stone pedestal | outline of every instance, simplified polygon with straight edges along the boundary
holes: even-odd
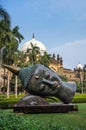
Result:
[[[64,113],[73,112],[77,112],[78,110],[78,106],[75,104],[67,104],[57,103],[59,104],[56,103],[54,104],[44,105],[40,105],[26,106],[19,107],[19,106],[14,107],[14,112],[19,113],[26,113],[24,114],[28,113],[27,114],[42,113]]]
[[[30,95],[28,96],[23,97],[15,106],[14,105],[13,111],[17,113],[26,113],[30,114],[35,113],[64,113],[73,112],[77,112],[78,110],[78,105],[76,104],[71,104],[73,103],[68,104],[60,103],[48,103],[45,99],[45,98],[38,96]]]

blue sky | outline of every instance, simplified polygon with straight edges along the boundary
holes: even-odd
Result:
[[[20,28],[20,31],[21,33],[24,37],[24,39],[20,45],[20,47],[27,41],[32,39],[32,35],[34,31],[35,37],[35,39],[41,41],[46,47],[48,51],[48,53],[55,53],[56,55],[59,54],[63,57],[63,64],[65,68],[69,68],[71,69],[75,68],[78,63],[81,63],[82,65],[86,64],[86,54],[85,56],[86,50],[86,0],[15,0],[13,3],[13,0],[0,0],[0,5],[7,10],[11,17],[12,25],[12,27],[15,27],[17,24]]]

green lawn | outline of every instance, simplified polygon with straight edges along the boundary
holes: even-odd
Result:
[[[59,113],[43,114],[23,114],[13,113],[13,110],[0,110],[0,130],[9,130],[7,129],[16,130],[86,130],[86,103],[79,103],[78,106],[78,110],[79,108],[78,112],[68,113]],[[1,129],[2,128],[4,129]]]
[[[46,124],[47,126],[49,123],[54,124],[58,124],[62,126],[72,127],[70,128],[75,127],[77,128],[77,126],[81,128],[82,127],[83,127],[84,125],[85,129],[86,130],[86,104],[81,103],[83,104],[78,104],[78,108],[79,108],[78,112],[72,113],[68,113],[62,114],[64,113],[50,114],[38,114],[34,115],[33,113],[33,115],[26,115],[24,116],[28,118],[28,117],[29,116],[29,118],[33,118],[31,117],[33,116],[35,120],[37,120],[44,125]]]

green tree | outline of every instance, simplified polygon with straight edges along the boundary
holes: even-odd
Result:
[[[13,28],[12,33],[13,36],[12,39],[17,40],[18,44],[19,43],[24,39],[23,35],[19,32],[19,26],[17,26]]]
[[[0,55],[2,60],[2,53],[3,55],[3,59],[4,63],[11,64],[14,62],[15,63],[16,56],[15,52],[18,52],[18,45],[21,41],[23,38],[23,37],[19,32],[19,28],[17,25],[15,28],[11,29],[11,24],[10,17],[8,13],[9,12],[4,11],[6,10],[0,7]],[[8,74],[8,79],[7,92],[7,96],[9,99],[9,90],[10,78]],[[16,79],[15,81],[16,87],[16,91],[17,89],[17,78],[14,79]],[[2,51],[1,51],[4,46],[3,53],[2,52]]]
[[[10,17],[7,11],[0,6],[0,62],[2,57],[1,56],[1,50],[6,44],[6,43],[10,41],[10,36],[9,32],[11,23],[10,18]]]
[[[8,43],[7,41],[7,45],[6,43],[3,55],[3,59],[4,63],[9,64],[13,64],[13,63],[17,65],[18,60],[17,56],[18,58],[17,52],[18,54],[18,45],[21,41],[23,38],[23,36],[19,33],[18,29],[20,28],[17,26],[12,30],[11,29],[9,30],[10,36],[10,42]],[[16,75],[15,78],[15,95],[17,99],[17,84],[18,80]],[[9,83],[7,87],[7,97],[9,98],[8,92],[9,94],[9,89],[10,85],[9,87],[10,81],[8,77],[8,83]]]
[[[21,41],[22,39],[23,41],[23,36],[20,34],[18,30],[19,28],[17,25],[12,31],[11,28],[9,32],[11,37],[11,38],[10,42],[6,44],[3,54],[3,59],[4,63],[8,64],[12,64],[14,62],[15,64],[16,60],[15,62],[17,55],[16,53],[18,53],[18,46]]]
[[[31,49],[27,49],[27,52],[29,56],[29,61],[31,65],[38,63],[40,55],[40,49],[37,45],[36,47],[36,43],[34,46],[31,42],[30,45],[31,43]]]
[[[15,64],[20,67],[24,67],[28,65],[28,63],[26,61],[26,55],[27,57],[26,53],[24,53],[18,50],[19,51],[15,52],[14,63]]]
[[[49,54],[45,51],[43,56],[40,57],[40,63],[48,67],[50,64],[51,59],[51,55]]]
[[[14,51],[17,51],[18,47],[18,43],[22,42],[20,41],[23,40],[23,36],[19,33],[19,27],[17,26],[12,29],[11,28],[11,22],[10,17],[7,11],[1,7],[0,8],[0,49],[1,55],[0,53],[2,59],[2,50],[4,46],[5,48],[6,59],[5,57],[6,60],[8,56],[9,58],[13,59]]]

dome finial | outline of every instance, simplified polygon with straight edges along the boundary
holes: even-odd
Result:
[[[34,33],[33,34],[32,38],[34,39],[35,38]]]

